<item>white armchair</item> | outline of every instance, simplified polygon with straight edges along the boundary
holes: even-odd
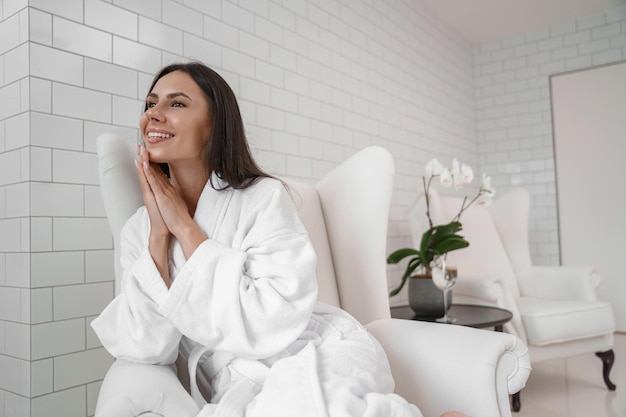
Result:
[[[418,406],[426,417],[436,417],[448,410],[459,410],[471,416],[493,417],[510,416],[509,394],[517,392],[524,386],[530,371],[526,345],[513,335],[463,327],[394,319],[390,318],[386,276],[386,235],[394,169],[392,157],[383,148],[371,147],[359,152],[338,167],[314,186],[295,181],[287,180],[302,219],[309,232],[318,256],[319,299],[325,302],[342,307],[364,324],[383,346],[388,356],[396,385],[396,392]],[[135,147],[117,135],[105,134],[98,138],[101,190],[116,249],[121,226],[142,202],[134,169]],[[134,416],[140,411],[148,414],[158,407],[161,415],[194,416],[194,404],[170,404],[167,388],[160,391],[151,388],[143,394],[137,391],[142,386],[122,387],[109,382],[128,372],[142,373],[141,366],[117,360],[110,369],[102,384],[96,411],[97,416]],[[172,391],[180,390],[180,386],[172,369],[164,366],[160,376],[154,369],[146,374],[146,384],[155,378],[167,379]]]
[[[608,302],[597,300],[595,290],[601,281],[599,275],[591,268],[548,266],[542,267],[532,266],[528,242],[529,194],[524,188],[515,188],[496,198],[490,207],[473,205],[462,215],[463,234],[470,243],[470,247],[449,254],[449,263],[458,267],[459,275],[454,291],[454,302],[497,306],[512,311],[514,315],[513,321],[505,325],[505,331],[516,335],[528,345],[531,362],[594,352],[602,359],[604,382],[611,391],[616,387],[608,378],[614,359],[613,347],[614,317],[611,306]],[[431,197],[431,214],[436,223],[450,221],[458,211],[462,201],[457,197],[442,197],[435,193]],[[414,240],[420,236],[420,216],[425,218],[425,210],[414,209],[410,215]],[[518,394],[514,399],[516,410],[520,406]]]

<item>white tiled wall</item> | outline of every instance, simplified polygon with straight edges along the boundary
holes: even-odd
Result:
[[[359,149],[374,143],[388,148],[396,158],[397,176],[390,228],[390,248],[409,243],[405,222],[405,209],[416,192],[422,164],[433,156],[455,155],[475,165],[478,161],[474,135],[471,46],[442,27],[417,6],[393,1],[191,0],[69,0],[60,2],[44,0],[3,0],[0,5],[0,376],[0,416],[85,416],[93,414],[101,378],[111,361],[88,325],[112,297],[112,245],[99,192],[94,140],[102,132],[115,132],[134,139],[142,101],[154,72],[169,62],[197,58],[212,66],[224,76],[238,95],[252,146],[261,164],[273,173],[314,181]]]
[[[474,63],[476,95],[477,133],[481,168],[491,173],[495,185],[502,190],[512,186],[524,186],[530,190],[532,199],[530,240],[533,259],[536,264],[559,264],[558,233],[549,77],[553,74],[615,62],[626,59],[626,5],[577,20],[480,45],[474,46]]]
[[[442,27],[417,5],[392,1],[192,0],[72,0],[56,2],[45,0],[5,0],[0,3],[0,343],[0,416],[84,416],[93,414],[100,379],[111,361],[88,325],[112,296],[112,243],[99,194],[94,140],[102,132],[116,132],[133,139],[142,101],[154,72],[167,63],[187,59],[200,59],[222,73],[238,95],[252,146],[261,164],[271,172],[314,182],[357,150],[373,143],[388,148],[396,158],[397,176],[390,227],[390,248],[410,243],[405,224],[405,208],[416,194],[422,163],[434,156],[457,156],[475,165],[478,161],[475,140],[471,46]]]
[[[549,31],[474,47],[437,22],[416,3],[391,0],[64,0],[1,0],[0,5],[0,416],[85,416],[93,414],[101,377],[111,361],[88,325],[112,296],[112,243],[99,194],[94,139],[103,132],[116,132],[134,140],[136,120],[153,73],[168,62],[199,58],[222,74],[238,95],[251,144],[260,164],[273,173],[315,181],[357,150],[371,144],[387,147],[396,159],[396,179],[389,228],[389,250],[410,244],[405,212],[418,191],[423,163],[435,156],[446,160],[455,156],[492,174],[498,185],[541,183],[533,188],[535,221],[551,225],[554,210],[548,103],[545,75],[572,59],[568,48],[577,36],[606,37],[614,48],[621,38],[609,22],[617,16],[604,16],[603,24],[575,23],[573,30]],[[555,240],[551,231],[547,236],[534,235],[536,258],[552,261]],[[580,41],[576,58],[608,59],[609,52],[589,52],[602,47]],[[398,280],[398,268],[389,268],[390,286]]]

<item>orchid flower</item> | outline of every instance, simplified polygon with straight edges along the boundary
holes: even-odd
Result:
[[[464,163],[461,166],[461,173],[464,183],[470,183],[472,182],[474,177],[474,173],[471,167]]]
[[[482,178],[482,182],[480,188],[480,192],[483,194],[488,194],[492,196],[495,194],[495,190],[491,184],[491,177],[486,175],[487,174],[483,173]]]
[[[475,199],[475,203],[480,206],[489,206],[492,202],[492,198],[490,194],[481,194]]]
[[[444,169],[444,166],[435,158],[431,160],[425,165],[425,176],[427,177],[431,177],[441,175]]]
[[[454,158],[452,161],[452,165],[450,170],[452,175],[454,176],[455,175],[460,174],[461,170],[460,171],[460,166],[459,162],[457,158]]]
[[[440,181],[443,186],[447,188],[451,186],[453,182],[453,178],[451,172],[446,167],[440,175]]]

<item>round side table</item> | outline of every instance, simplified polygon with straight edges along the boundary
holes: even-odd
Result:
[[[453,324],[477,328],[486,328],[493,327],[495,331],[502,332],[504,324],[511,320],[513,316],[511,312],[507,310],[495,307],[465,304],[452,304],[447,314],[457,320]],[[391,308],[391,318],[395,318],[435,322],[436,317],[424,317],[416,316],[410,306],[397,306]]]

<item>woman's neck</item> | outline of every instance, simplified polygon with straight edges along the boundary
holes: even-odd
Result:
[[[204,166],[193,169],[189,167],[174,167],[170,166],[170,176],[171,182],[185,202],[187,206],[190,215],[193,217],[201,194],[209,178],[208,170]]]

